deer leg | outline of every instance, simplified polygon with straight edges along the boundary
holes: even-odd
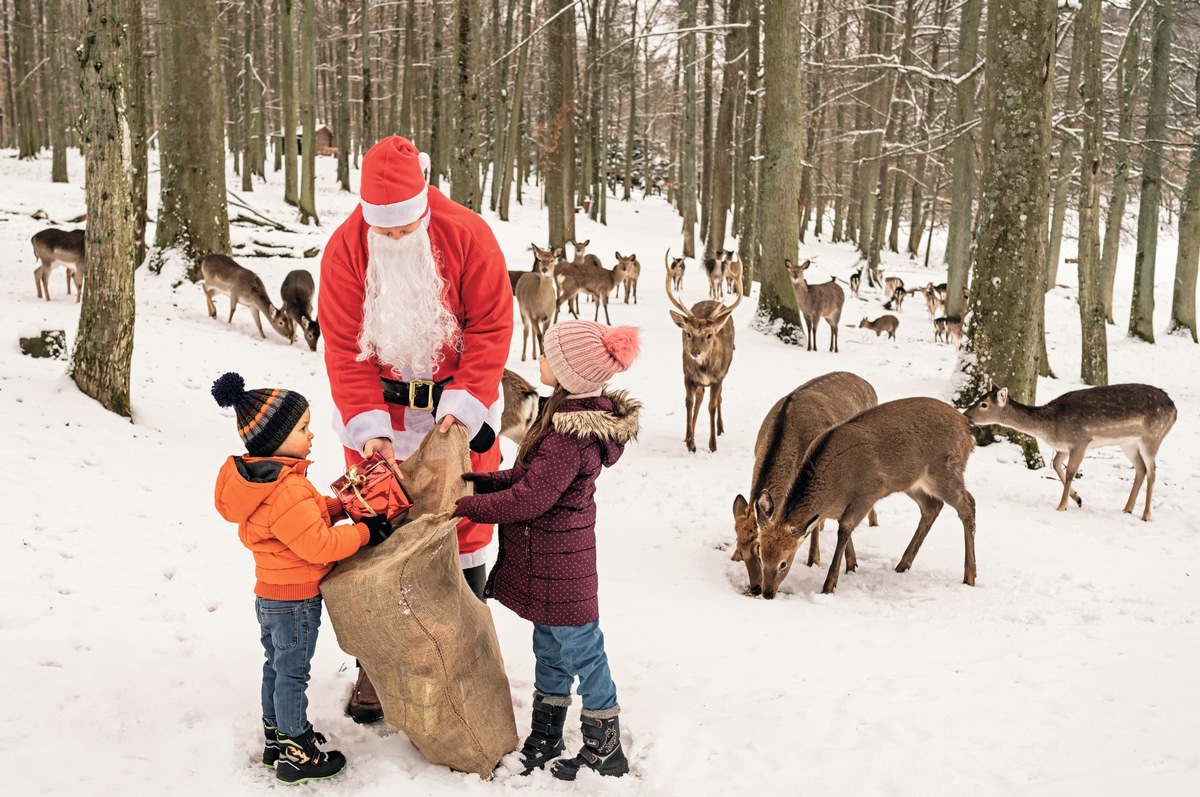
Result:
[[[1143,456],[1147,473],[1146,478],[1146,489],[1144,510],[1142,516],[1144,522],[1149,520],[1151,513],[1151,500],[1153,487],[1156,475],[1156,460],[1152,457],[1147,457]]]
[[[1086,445],[1070,450],[1068,457],[1065,471],[1063,475],[1064,489],[1057,511],[1065,511],[1069,497],[1073,498],[1078,506],[1082,505],[1081,498],[1071,489],[1071,485],[1086,451]]]
[[[521,360],[522,362],[526,361],[526,357],[528,342],[530,331],[528,320],[523,318],[522,350]],[[535,341],[535,350],[536,348],[536,339]],[[536,350],[535,352],[535,358],[536,356]]]
[[[685,442],[689,452],[695,452],[694,433],[698,404],[694,386],[688,383],[685,387],[685,409],[686,419]]]
[[[1139,492],[1147,472],[1147,466],[1136,443],[1129,443],[1121,446],[1123,452],[1135,468],[1135,476],[1132,488],[1125,506],[1122,512],[1128,514],[1132,513]]]
[[[1056,451],[1052,462],[1052,466],[1057,476],[1065,486],[1067,483],[1066,470],[1063,463],[1067,456],[1067,452],[1061,451]],[[1081,498],[1072,489],[1069,496],[1077,502],[1077,506],[1081,506]],[[1065,509],[1066,501],[1065,494],[1058,509],[1061,511]]]
[[[204,292],[208,314],[210,318],[216,318],[217,313],[212,293],[206,286],[202,286]]]
[[[976,527],[976,514],[975,501],[972,494],[961,484],[956,484],[942,496],[955,509],[963,525],[965,554],[963,583],[974,587],[976,579],[976,564],[974,544]]]
[[[723,425],[720,425],[721,383],[709,386],[709,396],[708,407],[710,419],[710,434],[709,449],[711,453],[717,451],[717,442],[716,438],[718,434],[723,433]]]
[[[830,326],[831,338],[830,351],[836,353],[838,352],[838,347],[837,342],[838,332],[837,321],[833,319],[826,319]]]
[[[233,316],[237,306],[238,295],[236,290],[229,292],[230,308],[230,312],[226,324],[231,325]]]
[[[834,592],[838,579],[839,571],[846,549],[850,542],[852,528],[844,516],[839,523],[837,544],[833,555],[828,573],[821,592],[827,594]]]
[[[857,568],[857,562],[854,544],[852,539],[850,539],[847,544],[845,551],[845,559],[846,563],[845,568],[845,572],[849,573],[855,571]]]
[[[809,552],[807,560],[807,566],[811,567],[815,565],[820,566],[820,560],[819,535],[825,520],[820,520],[810,533],[810,539]]]
[[[914,489],[906,493],[920,506],[921,514],[919,523],[914,535],[896,568],[896,572],[905,572],[909,570],[927,534],[945,504],[942,499],[919,490]]]
[[[878,518],[876,510],[873,505],[868,514],[868,522],[869,526],[873,527],[877,527],[879,525]]]

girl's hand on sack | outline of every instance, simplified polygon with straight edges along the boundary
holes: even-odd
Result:
[[[369,439],[364,445],[363,450],[364,458],[368,458],[374,453],[378,453],[382,456],[396,476],[398,480],[403,481],[404,477],[398,465],[395,460],[393,443],[390,439],[382,437]]]
[[[451,517],[461,517],[470,518],[470,508],[475,496],[463,496],[456,501],[456,507]]]
[[[494,492],[494,488],[493,481],[489,473],[481,472],[465,472],[461,477],[463,481],[473,484],[476,494],[482,494]]]

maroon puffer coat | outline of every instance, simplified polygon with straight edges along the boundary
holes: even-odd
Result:
[[[528,470],[518,467],[475,478],[476,494],[460,499],[456,513],[480,523],[501,523],[498,560],[490,575],[485,593],[529,621],[552,626],[579,626],[598,620],[594,484],[602,467],[612,465],[620,456],[626,443],[637,437],[640,404],[621,391],[600,396],[569,400],[554,414],[551,425],[530,454]]]

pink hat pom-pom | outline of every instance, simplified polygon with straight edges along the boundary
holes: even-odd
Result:
[[[621,366],[622,370],[628,369],[638,354],[639,348],[639,339],[637,329],[633,327],[625,326],[612,328],[604,335],[603,342],[606,349],[609,353]]]

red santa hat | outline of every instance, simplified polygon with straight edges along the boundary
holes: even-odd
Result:
[[[374,144],[363,157],[361,168],[360,200],[364,219],[368,225],[376,227],[394,227],[407,225],[424,217],[428,209],[428,188],[424,173],[430,164],[429,155],[421,152],[408,140],[399,136],[390,136]]]

